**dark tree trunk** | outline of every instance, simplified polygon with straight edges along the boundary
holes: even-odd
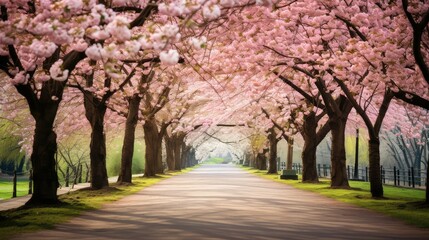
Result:
[[[33,171],[34,190],[30,200],[25,205],[53,204],[58,203],[57,193],[57,189],[59,186],[57,174],[55,170],[56,163],[55,158],[55,154],[57,149],[56,134],[53,130],[53,121],[46,121],[46,119],[54,119],[56,114],[56,110],[52,113],[53,115],[48,117],[44,115],[49,113],[40,114],[41,118],[36,118],[36,126],[33,144],[33,151],[31,156],[31,160]]]
[[[173,139],[167,134],[165,134],[164,138],[166,149],[166,159],[168,168],[170,171],[174,171],[175,169],[175,163],[174,152],[174,148]]]
[[[253,154],[255,153],[251,154],[249,161],[249,167],[255,168],[259,169],[259,166],[258,168],[256,157],[257,159],[257,154]]]
[[[263,153],[258,153],[256,159],[256,163],[259,170],[267,170],[267,166],[266,161],[267,163],[266,154],[268,150],[269,149],[265,149],[264,148]]]
[[[145,171],[144,176],[147,177],[151,177],[156,175],[157,171],[157,164],[159,155],[158,146],[158,140],[159,142],[158,135],[158,128],[156,123],[154,119],[147,119],[144,124],[143,126],[144,132],[144,136],[146,148],[145,157]]]
[[[175,170],[176,170],[180,171],[182,168],[182,144],[186,135],[182,133],[177,133],[173,135],[174,154],[175,162]]]
[[[316,132],[317,126],[316,116],[314,111],[305,117],[303,127],[301,133],[304,140],[304,144],[302,152],[302,161],[303,165],[302,174],[302,182],[319,182],[317,170],[316,155],[317,147],[318,143],[316,138],[317,134]]]
[[[196,159],[196,153],[194,148],[192,148],[190,152],[190,167],[192,167],[198,164],[197,160]]]
[[[182,169],[181,160],[181,141],[180,143],[179,139],[175,138],[174,141],[174,152],[175,166],[175,170],[181,171],[180,170]]]
[[[253,159],[255,159],[254,164],[255,162],[254,167],[255,168],[259,170],[261,169],[261,165],[262,165],[259,157],[259,153],[257,153],[256,157]]]
[[[104,103],[100,103],[99,99],[88,94],[84,98],[85,113],[86,117],[90,123],[92,129],[90,147],[91,176],[91,188],[96,189],[100,189],[109,185],[108,180],[106,166],[106,146],[104,128],[104,118],[107,107]]]
[[[135,132],[138,119],[138,115],[139,107],[141,99],[138,95],[134,95],[134,96],[128,99],[129,105],[128,113],[126,122],[124,139],[123,143],[121,163],[121,168],[120,173],[118,179],[118,183],[132,183],[132,163],[134,150],[135,136]]]
[[[189,145],[188,147],[184,141],[182,141],[182,147],[181,151],[182,151],[181,161],[181,165],[182,169],[184,169],[188,167],[188,164],[189,152],[191,148]]]
[[[383,197],[383,189],[381,176],[380,171],[380,143],[378,139],[370,139],[369,142],[369,177],[372,197]]]
[[[277,138],[274,128],[271,128],[269,132],[268,138],[269,140],[270,145],[269,154],[269,168],[267,172],[269,174],[277,174],[277,144],[279,140]]]
[[[349,188],[349,185],[347,175],[346,165],[345,140],[345,135],[346,119],[337,118],[335,119],[331,118],[329,121],[332,136],[331,153],[331,187],[338,188]]]
[[[163,174],[165,169],[164,170],[164,165],[162,159],[162,141],[163,137],[162,135],[158,133],[157,142],[156,141],[157,147],[156,146],[157,150],[158,151],[157,156],[156,173],[159,174]]]

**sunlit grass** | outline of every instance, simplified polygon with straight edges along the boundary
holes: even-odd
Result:
[[[0,180],[0,199],[3,199],[1,200],[12,198],[13,188],[13,184],[12,180]],[[28,181],[18,181],[17,184],[17,196],[23,196],[28,194],[29,185]]]
[[[203,164],[223,164],[225,160],[223,158],[215,157],[213,158],[211,158],[203,162]]]
[[[261,171],[247,167],[242,168],[258,176],[292,186],[299,189],[315,192],[320,194],[337,200],[380,212],[402,220],[409,224],[424,228],[429,228],[429,206],[424,204],[425,196],[425,191],[417,189],[412,189],[389,186],[384,185],[384,199],[372,199],[370,191],[370,186],[368,182],[350,181],[351,189],[330,189],[330,181],[326,179],[321,179],[320,183],[302,183],[301,180],[281,180],[278,175],[272,174],[266,174],[266,171]]]
[[[125,185],[112,184],[107,188],[99,190],[93,190],[83,189],[59,196],[62,204],[54,207],[48,206],[42,207],[14,209],[0,212],[0,239],[7,239],[17,234],[27,232],[44,229],[51,229],[57,224],[66,222],[73,217],[80,215],[85,211],[97,209],[101,208],[104,204],[118,200],[128,195],[130,195],[170,177],[191,171],[194,167],[175,172],[171,172],[151,178],[145,178],[139,177],[133,178],[133,184]]]

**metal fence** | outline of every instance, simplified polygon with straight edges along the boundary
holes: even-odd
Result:
[[[395,166],[392,168],[386,168],[382,166],[380,168],[381,176],[383,184],[405,187],[416,188],[421,188],[425,187],[426,179],[426,170],[416,169],[412,167],[408,169],[400,169]],[[353,166],[347,165],[347,173],[348,179],[352,180],[369,181],[369,167],[359,167],[357,173],[359,174],[355,177],[355,170]],[[328,164],[317,164],[317,170],[319,177],[331,178],[331,166]],[[293,163],[293,169],[296,170],[298,174],[302,174],[302,165],[299,163]],[[280,165],[280,170],[285,169],[285,165],[283,161]]]
[[[33,178],[32,169],[27,171],[23,172],[0,170],[0,199],[14,198],[18,196],[23,196],[28,194],[32,194],[33,190]],[[81,164],[74,170],[68,166],[65,170],[63,179],[59,179],[60,188],[65,187],[69,187],[73,188],[75,184],[85,182],[89,182],[89,174],[90,170],[87,166],[85,173],[83,170],[84,166]]]
[[[32,170],[21,172],[14,171],[12,172],[1,170],[0,177],[0,192],[2,198],[12,198],[29,194],[32,194],[33,187],[32,176]]]

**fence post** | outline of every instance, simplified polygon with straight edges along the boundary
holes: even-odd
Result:
[[[14,170],[13,185],[13,191],[12,198],[18,197],[17,196],[17,174],[16,170]]]
[[[409,168],[408,171],[408,186],[411,186],[411,173]]]
[[[66,172],[65,187],[69,187],[69,175],[70,177],[69,172],[70,171],[69,167],[67,167]]]
[[[396,182],[397,178],[396,171],[396,167],[395,165],[393,170],[394,172],[394,186],[398,185],[397,184],[397,180]]]
[[[412,187],[415,188],[415,180],[414,177],[415,179],[414,173],[414,169],[415,168],[411,167],[411,175]]]
[[[400,186],[400,171],[401,170],[397,169],[397,176],[398,184],[396,185]]]
[[[365,181],[368,182],[368,167],[365,167]]]
[[[298,173],[301,174],[301,165],[302,164],[298,163]]]
[[[380,170],[381,168],[381,175],[383,184],[385,184],[385,171],[382,165],[381,164]]]
[[[28,194],[32,194],[33,184],[33,171],[34,170],[30,169],[29,182],[29,187]]]

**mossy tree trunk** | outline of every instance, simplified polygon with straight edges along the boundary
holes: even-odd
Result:
[[[158,154],[159,154],[158,147],[158,127],[154,118],[151,119],[146,119],[145,123],[143,124],[145,144],[146,148],[145,157],[145,169],[144,176],[147,177],[151,177],[155,176],[157,172]]]
[[[316,116],[314,112],[312,112],[308,115],[304,117],[304,122],[301,134],[304,140],[304,145],[302,151],[302,162],[303,166],[302,171],[302,181],[305,182],[315,182],[315,183],[319,182],[317,170],[316,154],[317,148],[316,130],[317,128]]]
[[[164,135],[164,140],[166,148],[166,159],[168,168],[170,171],[174,171],[175,169],[175,163],[174,152],[174,148],[173,139],[167,134]]]
[[[85,115],[91,126],[92,132],[91,131],[90,152],[91,174],[91,188],[96,189],[100,189],[109,185],[106,167],[106,146],[104,128],[104,118],[106,111],[107,107],[105,103],[101,101],[91,93],[84,93],[84,97]]]
[[[136,94],[129,98],[128,101],[129,105],[125,128],[125,132],[122,150],[121,163],[121,168],[120,173],[118,179],[118,183],[132,183],[132,163],[134,150],[135,136],[135,132],[137,124],[139,107],[141,98]]]
[[[268,139],[269,141],[270,146],[269,151],[269,168],[267,172],[269,174],[277,174],[277,144],[279,141],[279,140],[275,131],[274,127],[272,127],[269,131]]]
[[[342,119],[338,118],[336,119],[330,119],[329,122],[331,130],[332,139],[331,150],[331,187],[338,188],[349,188],[346,166],[346,161],[345,144],[344,146],[345,140],[345,133],[346,121]]]

